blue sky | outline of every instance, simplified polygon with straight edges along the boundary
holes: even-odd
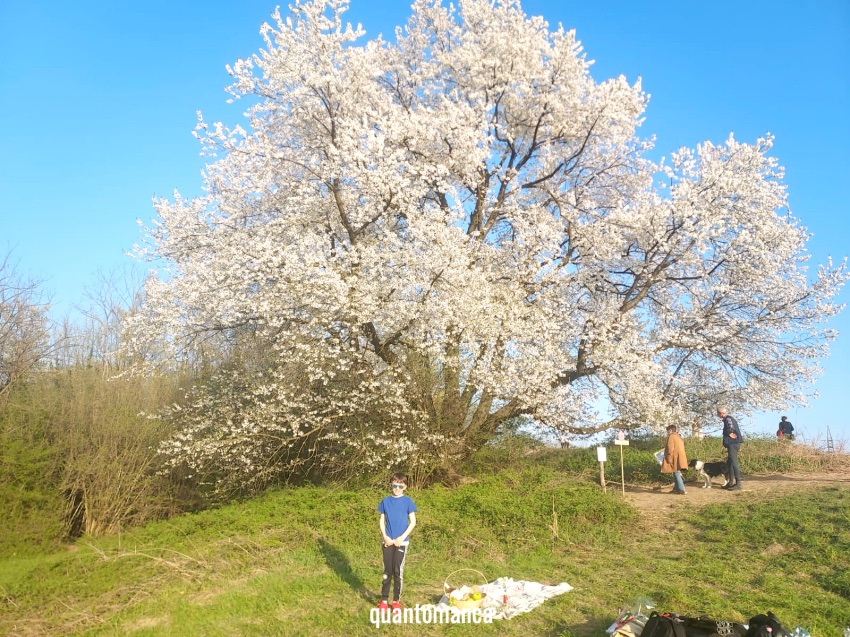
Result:
[[[22,271],[45,280],[59,314],[83,301],[83,289],[95,285],[94,273],[126,266],[125,253],[138,238],[137,218],[147,222],[152,217],[151,197],[199,193],[203,161],[192,133],[199,109],[208,121],[241,122],[242,104],[227,105],[225,65],[257,51],[263,45],[258,29],[274,10],[274,3],[257,0],[210,0],[206,2],[83,0],[74,3],[32,0],[25,2],[0,2],[0,233],[0,255],[11,249]],[[600,4],[567,0],[525,0],[524,10],[577,30],[598,80],[622,74],[632,81],[641,76],[651,99],[642,133],[657,136],[658,155],[705,140],[721,142],[733,131],[738,140],[750,142],[769,131],[777,137],[773,152],[786,168],[792,209],[813,235],[810,246],[814,264],[850,254],[850,221],[845,190],[850,183],[850,5],[844,0],[822,0],[816,3],[759,0],[706,2],[611,0]],[[841,332],[817,386],[820,396],[811,407],[784,412],[805,436],[823,440],[828,425],[836,439],[850,440],[850,419],[845,396],[850,386],[850,311],[831,323]],[[362,23],[370,38],[380,32],[388,39],[410,12],[406,0],[352,0],[349,21]],[[741,420],[746,431],[773,432],[781,414],[771,413]],[[843,291],[841,302],[850,301],[850,290]]]

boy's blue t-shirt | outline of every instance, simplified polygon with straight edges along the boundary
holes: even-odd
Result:
[[[385,515],[385,526],[387,535],[392,539],[396,539],[403,534],[409,525],[409,521],[408,517],[409,513],[417,511],[417,507],[411,498],[405,495],[399,497],[387,496],[380,503],[377,508],[379,512]]]

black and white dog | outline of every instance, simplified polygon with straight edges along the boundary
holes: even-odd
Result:
[[[712,484],[712,479],[718,477],[722,477],[724,481],[722,486],[726,486],[729,482],[728,464],[724,461],[710,462],[705,462],[698,460],[690,460],[689,467],[694,468],[697,472],[699,476],[703,478],[704,482],[703,488],[711,488]]]

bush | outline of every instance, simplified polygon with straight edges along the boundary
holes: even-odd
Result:
[[[4,524],[32,526],[36,530],[23,534],[28,542],[55,541],[84,534],[103,535],[162,515],[172,507],[168,485],[154,475],[155,449],[166,433],[163,422],[140,417],[139,412],[157,407],[173,397],[174,383],[168,379],[105,379],[99,370],[81,367],[47,373],[14,387],[0,413],[0,489],[7,501],[7,510],[16,511],[18,522],[7,518]]]
[[[0,555],[10,555],[36,549],[50,549],[62,537],[64,529],[63,517],[64,501],[57,489],[51,487],[50,478],[54,459],[51,450],[30,431],[25,432],[13,430],[9,425],[9,419],[7,413],[5,418],[0,422],[0,510],[4,511],[0,519]]]

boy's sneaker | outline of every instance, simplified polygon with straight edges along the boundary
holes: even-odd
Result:
[[[397,611],[401,611],[403,607],[402,606],[399,601],[393,601],[391,607],[393,612]]]
[[[389,608],[388,603],[386,600],[382,600],[376,607],[380,610],[386,610]]]

